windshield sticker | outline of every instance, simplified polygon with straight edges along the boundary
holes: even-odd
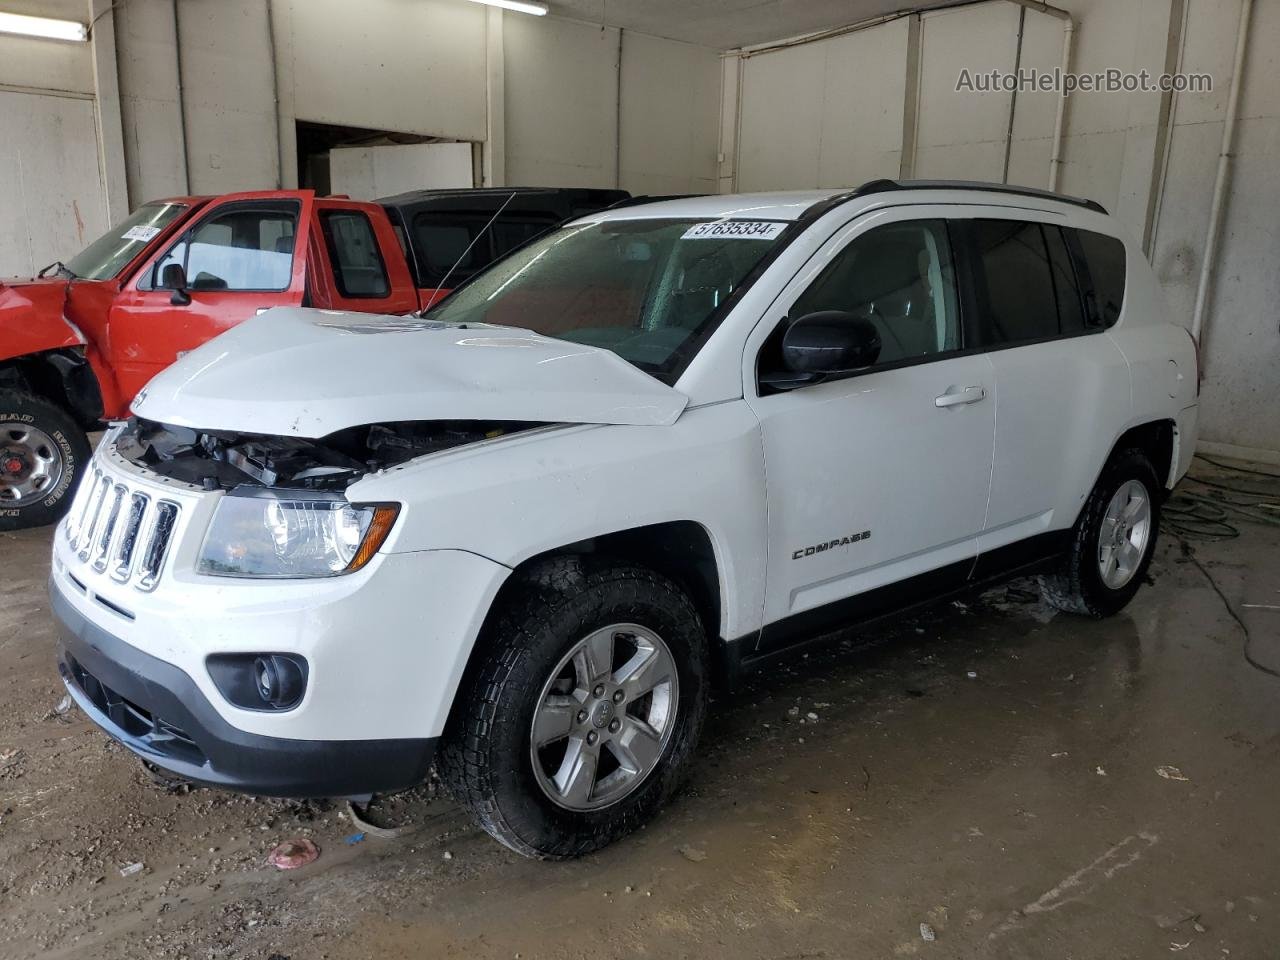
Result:
[[[123,239],[144,242],[148,242],[161,232],[161,228],[150,226],[134,226],[125,232],[122,236]]]
[[[698,224],[691,227],[682,235],[682,239],[738,239],[771,240],[776,239],[788,225],[784,222],[762,221],[739,221],[725,220]]]

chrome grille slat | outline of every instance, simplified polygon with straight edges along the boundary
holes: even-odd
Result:
[[[78,557],[83,562],[88,562],[92,545],[99,531],[103,519],[102,510],[108,494],[111,488],[111,480],[105,475],[96,481],[97,485],[92,497],[92,505],[88,515],[90,519],[88,524],[83,528],[79,543]]]
[[[171,501],[161,500],[156,504],[155,517],[146,546],[141,559],[136,585],[138,589],[149,591],[154,589],[161,573],[179,511],[177,504]]]
[[[97,572],[105,571],[112,546],[112,538],[116,530],[122,506],[128,491],[124,485],[116,483],[108,495],[109,504],[101,532],[96,536],[92,551],[93,555],[92,566]]]
[[[71,549],[81,563],[121,584],[131,584],[136,590],[153,591],[161,577],[181,511],[180,503],[134,488],[127,477],[118,477],[96,466],[93,474],[86,478],[68,521],[67,532]]]
[[[114,546],[110,563],[111,578],[119,582],[127,582],[133,570],[134,561],[138,553],[136,546],[141,536],[143,522],[146,516],[150,498],[145,494],[134,492],[130,497],[128,512],[123,526]]]

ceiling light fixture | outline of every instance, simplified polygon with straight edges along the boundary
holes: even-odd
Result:
[[[60,40],[84,42],[88,39],[88,30],[86,25],[80,22],[0,12],[0,33],[6,33]]]
[[[548,14],[548,7],[545,3],[535,2],[528,0],[472,0],[474,2],[539,16]]]

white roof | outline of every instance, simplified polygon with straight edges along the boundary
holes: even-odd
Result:
[[[619,220],[648,218],[747,219],[792,221],[797,219],[813,204],[845,192],[850,188],[838,189],[793,191],[692,197],[618,208],[584,216],[582,221]]]

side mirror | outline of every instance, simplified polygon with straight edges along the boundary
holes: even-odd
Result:
[[[188,283],[184,268],[181,264],[172,263],[164,265],[161,276],[160,288],[172,290],[171,304],[177,306],[190,304],[191,300],[188,290]]]
[[[782,360],[789,371],[805,374],[832,374],[848,372],[868,367],[875,363],[881,350],[880,334],[875,325],[867,318],[850,312],[833,310],[810,313],[795,320],[784,333],[782,344]]]

